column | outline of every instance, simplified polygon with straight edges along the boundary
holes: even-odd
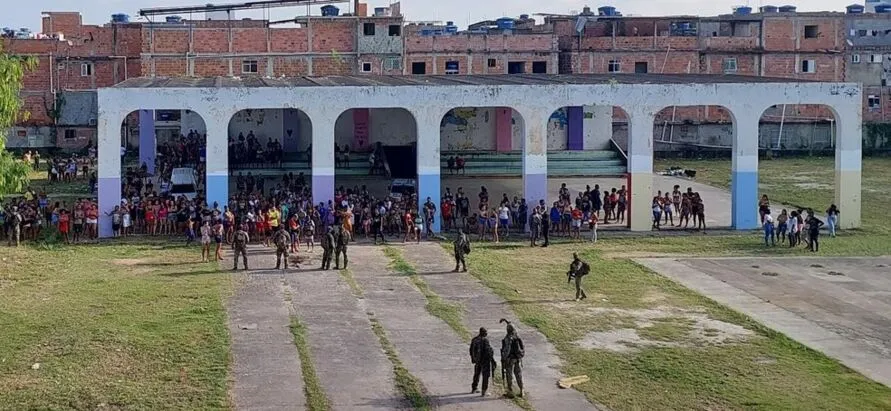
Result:
[[[112,212],[115,206],[119,205],[121,200],[121,123],[124,117],[122,114],[100,110],[98,114],[97,123],[98,158],[98,190],[99,234],[100,238],[109,238],[113,236],[112,221],[108,214]]]
[[[613,106],[597,105],[599,106],[583,106],[583,131],[584,135],[583,150],[607,150],[611,149],[610,141],[613,135]]]
[[[857,228],[861,226],[861,204],[862,142],[862,113],[859,100],[848,109],[842,110],[837,108],[835,167],[835,203],[839,209],[839,228],[846,229]],[[819,213],[825,210],[814,210]]]
[[[584,111],[582,106],[571,106],[569,107],[565,107],[567,118],[567,150],[582,150],[588,147],[584,147]]]
[[[550,202],[547,189],[547,125],[550,114],[540,110],[521,110],[525,125],[523,152],[523,175],[524,197],[529,205],[530,213],[534,206],[539,204],[540,200],[544,200],[546,205]]]
[[[283,109],[282,117],[283,141],[281,141],[283,153],[296,153],[299,151],[300,129],[300,112],[295,109],[289,109]]]
[[[733,109],[734,115],[732,153],[731,191],[732,196],[731,217],[731,224],[734,229],[739,230],[757,229],[760,225],[760,219],[758,211],[758,169],[759,127],[761,112],[748,107]]]
[[[417,133],[418,142],[417,147],[418,199],[418,211],[423,215],[423,207],[428,197],[437,206],[437,215],[431,228],[436,233],[440,233],[441,216],[439,208],[441,204],[441,183],[440,120],[446,110],[439,111],[435,110],[422,110],[417,114],[413,113],[418,128]]]
[[[509,107],[499,107],[495,109],[496,137],[496,152],[507,152],[512,150],[512,140],[513,126],[512,113],[513,109]]]
[[[228,127],[232,116],[228,113],[210,111],[205,121],[207,129],[206,138],[206,189],[207,205],[211,208],[216,201],[221,209],[228,204],[229,194]]]
[[[369,147],[369,141],[370,137],[369,133],[370,125],[370,109],[366,108],[361,108],[357,109],[353,109],[354,137],[351,149],[352,151],[363,150]]]
[[[652,199],[654,195],[653,186],[653,131],[654,115],[652,111],[644,107],[637,110],[625,110],[629,113],[628,134],[628,164],[630,199],[628,219],[631,231],[650,231],[652,227]]]
[[[155,171],[156,150],[157,146],[155,126],[155,114],[154,110],[139,110],[139,165],[146,164],[148,169],[148,173],[153,175]]]
[[[313,203],[317,205],[321,202],[326,203],[334,199],[335,181],[335,155],[334,151],[335,125],[338,113],[332,115],[318,114],[309,116],[313,126],[312,137],[312,170],[311,174]]]

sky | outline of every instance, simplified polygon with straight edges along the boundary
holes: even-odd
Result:
[[[462,28],[474,22],[502,17],[517,17],[521,14],[529,14],[541,23],[542,17],[533,15],[539,13],[567,14],[580,11],[586,4],[596,12],[596,8],[607,4],[615,6],[624,15],[656,16],[661,15],[715,15],[729,13],[733,6],[748,5],[756,8],[765,4],[780,6],[787,3],[759,0],[630,0],[596,3],[577,0],[402,0],[402,11],[407,21],[453,21]],[[86,24],[102,24],[110,21],[111,14],[120,13],[129,14],[134,20],[140,8],[201,5],[208,3],[221,4],[240,2],[235,0],[33,0],[18,4],[14,7],[6,7],[0,15],[0,27],[26,27],[36,32],[40,29],[40,13],[44,11],[80,11]],[[851,2],[836,0],[801,0],[797,3],[787,0],[791,4],[797,6],[799,11],[843,11]],[[301,7],[270,9],[270,20],[280,20],[306,14],[306,6]],[[236,18],[264,18],[264,11],[237,11]],[[368,0],[370,13],[373,7],[386,6],[391,0]],[[343,12],[349,11],[351,3],[335,4]],[[320,15],[316,7],[312,15]]]

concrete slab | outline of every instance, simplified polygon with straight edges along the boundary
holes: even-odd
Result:
[[[284,300],[282,289],[283,277],[279,275],[250,272],[240,272],[235,275],[239,286],[227,304],[229,329],[232,342],[233,365],[232,370],[234,381],[231,392],[236,410],[284,410],[303,409],[306,404],[300,360],[289,329],[290,322],[288,308]]]
[[[410,283],[408,278],[394,273],[387,268],[390,262],[379,247],[368,245],[355,245],[350,251],[352,264],[350,268],[356,281],[364,291],[364,300],[368,310],[380,321],[406,369],[424,384],[435,407],[441,410],[507,410],[518,409],[514,404],[490,395],[484,398],[470,393],[473,370],[467,352],[469,341],[462,341],[446,323],[426,311],[426,299],[415,286]]]
[[[861,258],[828,258],[803,257],[799,258],[722,258],[700,259],[639,259],[638,262],[672,279],[717,301],[752,317],[766,325],[810,347],[838,360],[847,366],[884,385],[891,386],[891,279],[888,268],[891,264],[891,257]]]
[[[300,320],[308,330],[307,337],[317,376],[324,387],[332,408],[336,410],[379,410],[410,409],[409,405],[395,388],[392,366],[373,331],[364,305],[354,297],[348,284],[334,271],[316,270],[320,265],[318,253],[312,254],[306,253],[302,256],[315,256],[317,260],[309,260],[302,264],[302,270],[288,270],[283,276],[289,289],[294,310]],[[265,266],[274,267],[274,255],[267,253],[268,262],[264,261]]]
[[[537,410],[581,410],[604,409],[588,402],[583,394],[574,390],[564,390],[557,387],[557,381],[565,376],[559,372],[560,360],[555,349],[544,336],[536,330],[521,323],[503,300],[473,277],[466,273],[451,273],[454,266],[453,260],[439,244],[425,242],[420,244],[412,244],[403,246],[405,258],[412,264],[434,292],[448,301],[461,303],[465,308],[464,325],[469,330],[477,330],[481,327],[486,327],[497,352],[500,348],[500,341],[505,333],[503,324],[498,324],[501,317],[510,320],[517,328],[519,335],[524,341],[526,352],[523,375],[529,403]]]

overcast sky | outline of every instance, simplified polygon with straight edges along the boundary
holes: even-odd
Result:
[[[586,4],[595,9],[610,2],[588,2],[578,0],[402,0],[402,9],[407,21],[451,20],[463,28],[472,22],[505,16],[516,17],[521,14],[552,13],[566,14],[580,11]],[[39,32],[40,24],[40,12],[45,11],[79,11],[83,14],[85,24],[101,24],[109,21],[112,13],[126,13],[135,18],[140,8],[198,5],[209,3],[222,4],[238,2],[233,0],[34,0],[23,2],[8,0],[16,3],[15,7],[5,7],[0,16],[0,27],[27,27]],[[625,0],[612,2],[624,15],[677,15],[681,14],[704,15],[728,14],[733,6],[744,4],[744,0]],[[789,4],[798,6],[798,11],[842,11],[850,2],[835,0],[800,0],[796,2],[788,0]],[[271,19],[285,19],[305,14],[306,7],[270,9]],[[238,11],[236,17],[264,18],[264,11]],[[762,4],[783,5],[783,0],[776,2],[751,0],[748,5],[756,8]],[[372,7],[389,5],[390,0],[368,0],[370,13]],[[351,3],[337,4],[343,13],[349,11]],[[313,14],[320,14],[316,9]]]

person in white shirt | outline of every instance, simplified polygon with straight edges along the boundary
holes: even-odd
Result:
[[[774,234],[775,229],[773,219],[769,212],[763,215],[763,222],[764,238],[765,246],[775,246],[776,242]]]
[[[506,204],[499,208],[498,214],[499,222],[499,227],[503,229],[499,231],[503,233],[504,237],[507,237],[509,230],[510,216],[511,212],[509,207]]]

